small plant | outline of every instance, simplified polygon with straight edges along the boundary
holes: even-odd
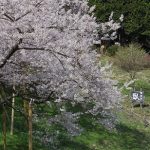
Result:
[[[114,56],[118,50],[119,48],[119,46],[117,45],[113,45],[107,48],[107,54],[110,56]]]
[[[131,79],[135,79],[135,78],[137,71],[138,71],[144,68],[146,62],[145,57],[146,53],[145,52],[141,47],[140,45],[136,44],[130,44],[129,46],[121,47],[119,49],[117,53],[116,54],[116,62],[118,66],[120,66],[123,70],[127,71],[130,75]]]

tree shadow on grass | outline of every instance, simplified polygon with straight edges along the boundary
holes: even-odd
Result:
[[[115,141],[119,144],[121,149],[124,150],[150,150],[150,134],[141,132],[136,129],[130,128],[129,127],[122,124],[118,125],[117,126],[117,132],[116,136],[118,136],[118,141]]]
[[[88,146],[83,143],[81,143],[71,140],[65,140],[67,141],[63,141],[61,144],[61,149],[59,150],[92,150],[92,149],[88,147]]]
[[[84,136],[85,140],[91,139],[90,140],[90,141],[92,140],[97,147],[97,149],[101,150],[101,146],[103,150],[150,150],[150,133],[146,133],[146,131],[144,131],[136,129],[136,127],[131,127],[124,124],[120,124],[116,125],[116,131],[108,131],[107,129],[100,125],[96,126],[91,123],[93,122],[90,122],[85,119],[83,124],[87,131]],[[84,123],[86,122],[87,124]]]
[[[16,133],[13,135],[9,135],[11,134],[7,133],[7,137],[6,144],[7,142],[6,149],[9,150],[28,150],[28,137],[27,133],[19,132],[21,133]],[[33,139],[33,150],[48,150],[42,145],[43,144],[39,142],[41,141],[37,141]],[[0,135],[0,150],[3,150],[3,148],[2,135]]]
[[[117,125],[115,133],[114,131],[111,132],[106,130],[100,131],[99,132],[100,137],[99,135],[98,143],[99,147],[104,147],[104,150],[150,150],[150,134],[142,132],[139,131],[139,130],[131,128],[125,125],[121,124]]]

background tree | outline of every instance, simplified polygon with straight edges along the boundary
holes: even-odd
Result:
[[[125,42],[125,41],[130,42],[138,42],[142,44],[145,48],[149,49],[150,47],[149,38],[150,40],[150,23],[149,25],[150,19],[150,4],[149,0],[109,0],[105,1],[101,0],[90,0],[90,5],[96,5],[95,13],[98,22],[103,22],[107,20],[111,11],[114,11],[114,17],[117,21],[121,13],[122,14],[124,15],[124,21],[122,25],[123,28],[121,32],[125,32],[125,35],[121,38],[126,38],[122,41]]]

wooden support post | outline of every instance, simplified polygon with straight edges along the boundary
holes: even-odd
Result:
[[[143,104],[144,103],[140,102],[140,107],[142,111],[143,108]]]
[[[3,150],[6,150],[6,111],[3,106],[2,120],[2,126],[3,130],[2,128],[3,132]]]
[[[29,150],[32,150],[33,149],[32,140],[32,101],[30,101],[29,106],[28,120],[29,128]]]
[[[133,115],[134,108],[134,104],[131,93],[130,95],[131,105],[131,114]],[[132,93],[136,90],[133,88],[131,92]]]
[[[10,131],[10,135],[13,135],[14,129],[14,114],[15,100],[15,94],[13,92],[12,104],[11,117],[11,124]],[[13,86],[14,91],[15,90],[15,86]]]

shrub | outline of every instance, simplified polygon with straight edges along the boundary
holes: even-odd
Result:
[[[146,53],[145,52],[141,47],[140,45],[136,44],[130,44],[129,46],[121,47],[119,49],[117,53],[116,54],[116,61],[117,65],[119,65],[123,70],[127,71],[130,75],[131,79],[134,79],[137,71],[138,71],[144,68],[144,67],[146,63],[145,57]]]
[[[109,56],[114,56],[118,50],[119,48],[119,46],[117,45],[113,45],[107,48],[107,52]]]

